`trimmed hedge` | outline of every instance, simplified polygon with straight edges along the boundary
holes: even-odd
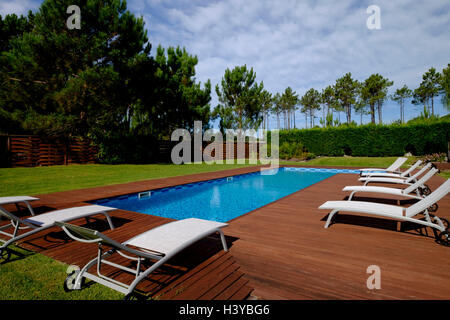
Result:
[[[450,137],[450,122],[438,122],[429,124],[407,124],[377,125],[347,126],[323,128],[281,130],[279,134],[279,142],[281,146],[284,142],[293,143],[302,143],[307,150],[317,155],[336,156],[350,155],[353,156],[401,156],[410,151],[413,155],[422,155],[440,152],[447,152],[447,142]]]

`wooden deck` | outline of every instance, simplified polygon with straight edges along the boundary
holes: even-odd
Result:
[[[316,209],[323,201],[344,199],[348,195],[341,191],[345,185],[360,185],[355,174],[339,174],[231,221],[229,226],[224,229],[230,249],[228,253],[222,252],[219,237],[207,238],[185,250],[138,287],[147,296],[159,299],[244,299],[251,295],[263,299],[450,299],[450,278],[448,274],[450,263],[450,248],[435,243],[432,231],[428,229],[415,230],[416,226],[360,215],[340,214],[329,229],[323,228],[328,212]],[[62,192],[38,196],[41,200],[32,204],[38,213],[54,209],[80,205],[85,201],[107,197],[255,171],[259,167],[254,167],[185,176],[144,181],[104,187]],[[96,247],[82,244],[69,240],[59,228],[53,228],[27,239],[21,245],[66,263],[81,265],[96,255]],[[105,221],[95,221],[93,226],[113,238],[122,241],[151,228],[169,221],[168,219],[121,210],[111,213],[116,230],[108,230]],[[370,290],[366,288],[367,268],[372,264],[381,268],[381,290]],[[439,201],[438,216],[450,218],[450,195]],[[364,194],[366,200],[397,204],[397,200],[387,200],[381,201],[370,194]],[[440,177],[434,177],[429,185],[434,189],[445,180]],[[401,201],[401,205],[410,205],[411,201]],[[117,274],[118,278],[124,279],[125,275]],[[76,224],[83,224],[85,220],[79,220]]]
[[[435,243],[431,229],[414,230],[417,226],[385,219],[341,213],[336,218],[336,223],[324,230],[324,226],[328,211],[316,209],[326,200],[344,200],[349,195],[341,191],[345,185],[360,185],[355,174],[338,174],[331,177],[232,222],[226,233],[239,238],[233,245],[232,252],[255,289],[253,295],[267,299],[450,299],[450,248]],[[381,290],[367,290],[366,280],[371,275],[365,272],[370,265],[378,265],[381,271]],[[441,217],[450,218],[450,196],[448,195],[439,202],[439,208],[436,214]],[[366,200],[397,205],[397,200],[380,201],[379,195],[365,193],[353,200]],[[433,190],[445,180],[441,177],[435,176],[429,184]],[[407,206],[409,201],[402,201],[401,204]]]

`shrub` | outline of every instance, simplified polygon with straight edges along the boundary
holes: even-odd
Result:
[[[446,152],[450,129],[450,122],[440,121],[441,122],[384,125],[375,125],[371,124],[359,126],[346,126],[322,128],[281,130],[279,136],[280,147],[286,144],[301,143],[304,147],[304,149],[317,155],[336,156],[350,155],[355,156],[401,156],[410,151],[415,155],[422,155],[435,153]],[[282,148],[289,149],[287,145]]]
[[[426,155],[420,159],[423,161],[427,163],[428,162],[446,162],[447,160],[447,155],[444,153],[436,153],[432,154]]]
[[[279,148],[279,157],[282,159],[290,159],[295,157],[297,158],[301,158],[303,154],[303,145],[299,142],[288,142],[286,141],[282,143],[281,144]]]
[[[316,158],[316,155],[314,153],[310,153],[308,152],[304,154],[304,158],[307,160],[310,160]]]

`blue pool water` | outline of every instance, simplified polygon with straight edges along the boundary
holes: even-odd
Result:
[[[218,179],[155,190],[151,191],[151,194],[135,194],[94,201],[94,203],[126,210],[170,218],[178,220],[192,217],[221,222],[226,222],[304,188],[323,180],[339,172],[356,173],[360,171],[327,169],[293,168],[280,168],[275,175],[263,175],[259,172]]]

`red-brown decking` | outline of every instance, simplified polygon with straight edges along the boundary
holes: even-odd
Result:
[[[328,212],[316,209],[323,201],[344,199],[348,195],[340,190],[347,185],[360,185],[355,174],[338,174],[232,221],[224,230],[230,249],[229,253],[222,252],[219,237],[207,238],[185,250],[138,287],[142,291],[153,298],[166,299],[245,299],[251,294],[262,299],[450,299],[450,279],[448,275],[450,263],[450,248],[436,244],[431,229],[414,230],[415,226],[386,219],[342,213],[328,229],[323,228]],[[89,200],[249,172],[258,169],[254,167],[132,183],[64,192],[38,196],[41,200],[32,204],[37,212],[77,205]],[[68,240],[60,229],[53,228],[48,231],[29,238],[22,245],[68,264],[82,264],[96,255],[96,248]],[[105,222],[95,222],[93,226],[113,238],[122,241],[153,227],[171,221],[168,219],[120,210],[111,213],[116,230],[109,231]],[[370,274],[365,272],[370,265],[378,265],[381,270],[381,290],[367,290],[366,282]],[[450,195],[439,201],[438,216],[449,218]],[[368,200],[396,204],[398,200],[381,200],[373,194],[361,194],[353,200]],[[435,176],[429,184],[433,190],[445,179]],[[401,204],[407,206],[413,202],[402,200]]]

